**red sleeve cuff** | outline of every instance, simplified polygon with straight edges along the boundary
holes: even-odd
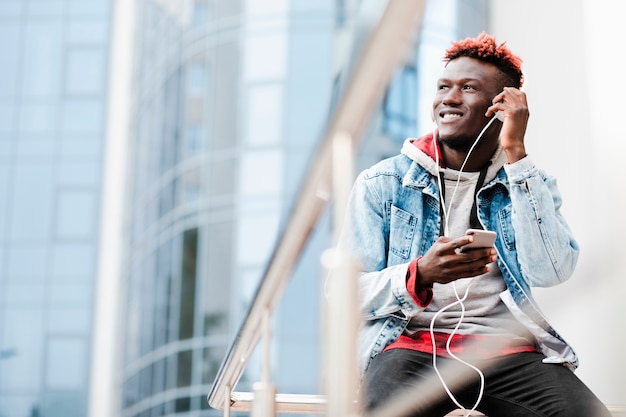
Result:
[[[415,301],[420,307],[427,307],[431,303],[433,296],[433,291],[432,286],[422,286],[416,287],[418,274],[419,274],[418,267],[418,262],[420,258],[417,258],[412,260],[409,264],[407,274],[407,283],[406,281],[407,290],[412,297]]]

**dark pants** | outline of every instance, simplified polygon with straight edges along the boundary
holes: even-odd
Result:
[[[610,413],[601,402],[575,374],[562,365],[542,363],[544,356],[538,353],[518,353],[501,359],[471,363],[483,371],[485,378],[485,386],[482,399],[477,409],[489,417],[508,417],[525,416],[610,417]],[[392,349],[375,357],[364,376],[361,401],[366,411],[373,411],[405,389],[415,389],[411,395],[412,410],[408,417],[440,417],[457,408],[445,391],[434,371],[430,354],[403,349]],[[453,384],[455,377],[466,372],[471,378],[454,387],[449,386],[457,400],[468,410],[472,408],[478,397],[480,385],[477,373],[449,358],[437,358],[437,367],[443,375],[445,381]],[[423,384],[419,389],[414,387]]]

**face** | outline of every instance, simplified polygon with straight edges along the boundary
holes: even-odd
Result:
[[[489,120],[485,115],[488,107],[492,104],[492,100],[502,89],[500,72],[494,65],[475,59],[467,57],[462,57],[453,60],[448,63],[437,83],[437,91],[433,104],[434,117],[439,131],[439,138],[443,144],[452,148],[467,151]]]

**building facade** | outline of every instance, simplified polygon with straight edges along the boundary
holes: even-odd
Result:
[[[64,416],[79,417],[87,416],[97,264],[98,259],[101,177],[106,120],[111,0],[84,1],[76,0],[8,0],[0,3],[0,211],[0,417]]]

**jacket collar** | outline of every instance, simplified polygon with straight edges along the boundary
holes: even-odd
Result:
[[[417,138],[410,138],[406,139],[400,152],[418,164],[413,164],[403,179],[403,185],[425,186],[430,180],[430,175],[438,176],[441,169],[446,167],[443,164],[443,158],[439,157],[439,168],[436,162],[436,152],[441,155],[438,141],[433,141],[434,132],[432,132]],[[491,159],[491,164],[487,171],[485,179],[485,183],[492,181],[507,161],[506,156],[499,145]],[[417,165],[421,166],[422,169],[418,169]]]

